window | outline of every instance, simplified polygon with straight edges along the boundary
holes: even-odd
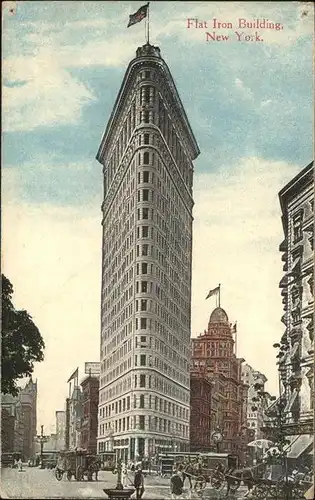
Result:
[[[302,227],[303,217],[303,212],[301,209],[293,218],[293,233],[294,243],[302,239],[303,235]]]
[[[140,366],[146,366],[146,356],[147,355],[144,354],[140,355]]]
[[[142,293],[146,293],[147,291],[147,283],[149,282],[145,281],[141,281],[141,291]]]
[[[141,299],[141,311],[146,311],[147,309],[147,300],[145,299]]]
[[[151,77],[151,72],[149,71],[145,71],[144,77],[146,78],[144,79],[150,79]]]
[[[148,226],[142,226],[142,237],[148,237]]]
[[[140,339],[141,344],[142,343],[146,342],[146,336],[141,336]]]
[[[140,395],[139,406],[139,408],[144,408],[144,395]]]
[[[149,201],[149,191],[148,189],[144,189],[142,190],[143,194],[143,201]]]
[[[144,171],[143,174],[143,183],[148,183],[149,181],[149,173],[148,171]]]
[[[142,244],[142,256],[147,256],[148,254],[148,244],[144,244],[143,246]]]
[[[149,111],[142,111],[142,122],[147,123],[149,123]]]
[[[144,134],[144,144],[149,144],[149,134],[145,133],[147,134]]]
[[[145,388],[145,376],[146,375],[142,374],[140,376],[140,386],[141,388]]]
[[[139,415],[139,428],[140,430],[144,430],[145,428],[145,418],[142,414],[140,417]]]
[[[142,263],[141,266],[141,273],[143,274],[147,274],[148,270],[148,264],[146,263]]]
[[[147,318],[140,318],[140,329],[146,329],[147,327]]]
[[[147,208],[143,208],[142,211],[142,219],[148,219],[149,217],[149,209]]]
[[[144,152],[143,159],[143,163],[146,165],[150,164],[149,163],[149,152]]]

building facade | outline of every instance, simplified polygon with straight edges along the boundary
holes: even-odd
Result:
[[[97,441],[98,419],[99,388],[99,377],[92,376],[88,376],[81,382],[82,392],[82,416],[80,434],[80,446],[88,450],[92,454],[97,454]]]
[[[58,410],[57,412],[56,410],[56,444],[57,450],[62,450],[66,449],[66,411],[62,411]]]
[[[199,151],[170,72],[157,47],[147,44],[137,49],[136,56],[129,64],[96,158],[103,165],[104,183],[102,258],[101,341],[101,364],[99,410],[98,451],[116,449],[119,456],[126,459],[148,456],[167,449],[174,443],[181,450],[189,447],[189,422],[190,402],[189,383],[191,295],[192,209],[193,160],[198,156]]]
[[[281,348],[279,360],[279,374],[281,382],[280,387],[285,406],[283,411],[285,420],[284,431],[288,436],[292,436],[292,444],[288,454],[289,458],[300,458],[305,454],[311,454],[313,445],[314,393],[314,256],[314,171],[312,162],[306,167],[280,191],[279,196],[282,212],[282,221],[284,233],[284,239],[280,246],[282,256],[284,275],[279,284],[283,301],[284,309],[282,320],[285,326],[285,330],[280,341]]]
[[[80,386],[74,386],[72,392],[71,397],[66,400],[65,432],[65,442],[66,448],[71,450],[77,447],[81,447],[80,440],[81,421],[82,415],[82,394]]]
[[[196,366],[191,368],[190,373],[190,451],[210,451],[211,445],[211,434],[213,429],[212,400],[212,393],[213,385],[208,376],[205,368]]]
[[[13,449],[7,450],[21,453],[24,461],[34,456],[37,419],[37,382],[33,382],[31,377],[24,387],[19,389],[19,394],[15,397],[9,394],[2,395],[1,400],[1,408],[4,415],[10,417],[7,421],[6,430],[7,434],[4,440],[11,446],[13,443]],[[14,425],[11,424],[14,420]]]
[[[246,452],[247,440],[247,420],[246,407],[248,386],[243,383],[241,376],[242,359],[237,358],[234,352],[234,342],[232,329],[226,313],[222,308],[218,307],[212,313],[206,330],[196,338],[192,338],[192,365],[194,369],[199,368],[206,370],[208,378],[213,385],[212,423],[210,427],[222,436],[222,440],[217,447],[218,451],[233,453],[238,453],[243,461]],[[212,446],[216,445],[212,441]]]
[[[254,369],[249,364],[242,364],[242,380],[248,387],[248,394],[246,411],[247,413],[247,422],[248,426],[253,432],[253,439],[261,439],[265,437],[264,430],[263,430],[265,419],[265,412],[271,402],[271,396],[265,389],[265,384],[267,380],[266,376],[260,372]]]

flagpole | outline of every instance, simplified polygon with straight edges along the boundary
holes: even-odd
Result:
[[[219,309],[220,307],[220,303],[221,305],[220,298],[221,285],[219,282],[219,295],[218,293],[219,299]]]
[[[150,20],[149,15],[149,8],[150,2],[148,3],[147,20],[147,42],[149,45],[149,24]]]

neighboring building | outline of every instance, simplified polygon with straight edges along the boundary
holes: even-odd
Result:
[[[56,446],[58,450],[62,450],[66,449],[66,411],[56,411],[56,437],[57,435],[56,442],[57,440]]]
[[[211,424],[213,421],[211,410],[212,396],[212,384],[208,377],[205,367],[198,367],[196,366],[191,368],[190,375],[190,451],[210,451],[211,445],[211,430],[212,432]]]
[[[34,455],[34,440],[36,436],[37,400],[37,382],[33,382],[31,377],[29,381],[24,388],[20,388],[18,396],[14,397],[9,394],[1,395],[1,408],[5,418],[6,426],[5,432],[8,433],[5,438],[5,442],[11,446],[13,443],[13,449],[7,451],[13,451],[20,452],[24,460],[27,460]],[[14,418],[14,427],[11,425]],[[10,419],[6,418],[9,414]]]
[[[213,423],[209,425],[214,431],[218,431],[222,436],[222,441],[219,445],[219,451],[224,451],[230,453],[239,453],[241,460],[245,457],[247,441],[247,425],[246,404],[248,387],[241,380],[241,366],[244,359],[238,359],[234,353],[234,343],[231,326],[226,313],[222,308],[218,307],[211,314],[207,331],[192,340],[192,367],[197,368],[202,367],[207,373],[207,377],[214,386],[213,394],[212,415]]]
[[[98,419],[99,388],[99,377],[93,376],[88,376],[81,382],[82,392],[82,416],[80,434],[80,445],[92,454],[97,454],[97,441]]]
[[[66,449],[73,449],[81,446],[80,441],[80,435],[82,412],[82,395],[80,386],[74,386],[72,393],[71,398],[67,398],[66,403],[66,434],[65,439]]]
[[[283,412],[285,418],[284,433],[290,437],[291,443],[288,453],[289,458],[308,461],[313,452],[314,388],[314,218],[314,171],[312,162],[306,167],[280,191],[279,195],[282,212],[282,221],[285,238],[280,246],[285,273],[279,285],[283,299],[284,313],[282,321],[286,327],[280,341],[283,354],[279,359],[279,373],[281,381],[281,390],[285,405]]]
[[[266,376],[260,372],[253,369],[249,364],[242,364],[242,379],[245,384],[248,385],[248,395],[246,411],[247,411],[247,420],[248,426],[253,432],[253,439],[260,439],[264,438],[264,433],[263,429],[265,418],[265,412],[271,402],[271,396],[265,389],[265,384],[267,380]]]
[[[170,72],[158,49],[148,43],[138,49],[126,72],[97,155],[98,161],[103,165],[104,183],[102,259],[101,329],[101,364],[99,410],[98,451],[116,449],[118,455],[126,460],[154,454],[173,446],[182,451],[189,448],[189,422],[190,400],[189,384],[191,300],[192,206],[193,160],[198,156],[199,150]]]

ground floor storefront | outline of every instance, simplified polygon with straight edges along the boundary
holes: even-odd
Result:
[[[127,437],[110,436],[112,437],[98,442],[98,452],[112,451],[116,452],[116,457],[123,460],[124,462],[135,461],[156,456],[161,453],[174,452],[180,452],[189,451],[189,441],[177,438],[171,438],[159,436],[152,437],[154,436],[143,435],[141,436],[132,434]]]

